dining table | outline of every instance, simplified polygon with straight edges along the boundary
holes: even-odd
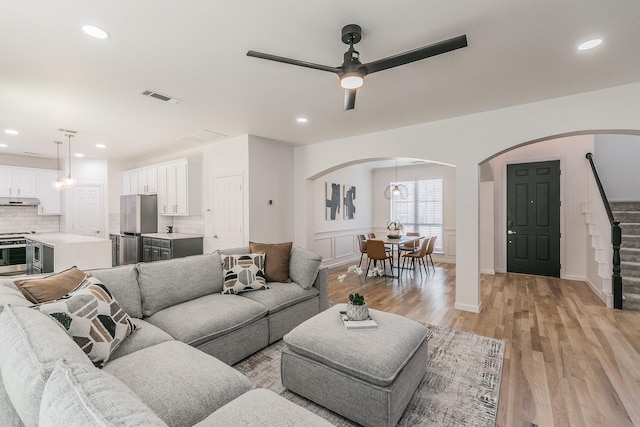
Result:
[[[403,235],[398,238],[394,238],[387,236],[383,238],[377,238],[374,240],[382,240],[385,245],[391,246],[392,254],[394,253],[394,249],[397,254],[396,261],[396,268],[398,272],[398,276],[393,275],[393,258],[391,262],[392,270],[392,275],[389,277],[396,278],[400,278],[400,246],[404,244],[417,242],[424,238],[424,236],[407,236]]]

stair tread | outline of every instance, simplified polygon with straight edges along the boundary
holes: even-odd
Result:
[[[630,266],[636,266],[640,267],[640,262],[626,261],[621,261],[621,265],[622,264]]]
[[[623,280],[626,281],[631,282],[635,282],[640,284],[640,278],[638,277],[634,277],[626,276],[628,277],[623,277]]]

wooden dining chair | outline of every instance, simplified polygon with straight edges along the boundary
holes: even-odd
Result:
[[[432,236],[429,242],[429,245],[426,252],[425,258],[426,260],[427,256],[430,261],[434,271],[435,273],[435,266],[434,266],[431,254],[433,253],[436,239],[437,239],[437,236]]]
[[[402,255],[403,262],[402,264],[404,270],[406,261],[410,259],[412,263],[418,262],[418,267],[423,266],[427,274],[429,273],[428,269],[428,265],[425,263],[428,247],[430,245],[430,241],[434,238],[425,238],[422,243],[419,249]]]
[[[383,269],[386,275],[386,261],[390,260],[391,265],[393,261],[391,260],[392,256],[385,251],[385,246],[382,240],[367,240],[367,252],[368,262],[366,271],[365,278],[367,277],[371,262],[374,261],[374,267],[377,266],[377,261],[382,261]]]
[[[366,238],[364,234],[360,234],[358,235],[357,236],[359,245],[359,249],[361,253],[361,257],[360,259],[359,266],[361,266],[362,260],[364,256],[367,252],[367,242]]]

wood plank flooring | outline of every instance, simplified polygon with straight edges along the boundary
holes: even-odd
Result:
[[[365,295],[370,307],[399,314],[423,322],[505,340],[506,348],[497,420],[497,426],[640,426],[640,312],[607,309],[585,282],[517,274],[481,275],[482,312],[478,314],[455,310],[455,264],[436,264],[435,272],[428,276],[412,271],[403,273],[401,280],[377,277],[364,279],[364,274],[359,287],[357,277],[351,279],[351,285]],[[347,271],[347,265],[329,271],[329,295],[331,303],[347,301],[349,290],[348,282],[338,283],[336,276]]]

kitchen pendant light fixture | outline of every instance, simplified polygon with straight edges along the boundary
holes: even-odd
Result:
[[[391,183],[390,185],[385,188],[384,195],[385,199],[407,199],[409,194],[408,188],[404,185],[398,183],[398,173],[397,175],[398,167],[397,161],[396,159],[395,172],[395,183]]]
[[[66,187],[70,187],[74,185],[76,181],[75,180],[72,176],[71,173],[71,139],[74,135],[70,133],[65,134],[65,136],[67,136],[69,140],[69,146],[68,167],[68,174],[63,180],[63,186]]]
[[[58,141],[54,141],[57,147],[57,176],[56,180],[52,183],[53,187],[58,190],[62,189],[64,185],[63,180],[60,173],[61,169],[60,168],[60,145],[64,142]]]

